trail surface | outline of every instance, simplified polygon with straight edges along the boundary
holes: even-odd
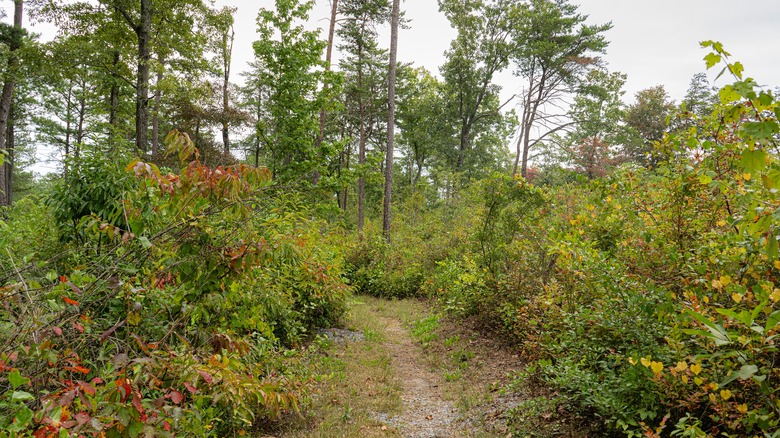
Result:
[[[388,423],[397,427],[404,437],[418,438],[461,437],[457,424],[458,414],[453,404],[444,399],[440,389],[441,377],[430,371],[428,365],[424,363],[420,349],[398,319],[380,316],[379,320],[385,328],[386,339],[385,346],[392,358],[392,365],[402,386],[403,411],[398,417],[388,418]]]

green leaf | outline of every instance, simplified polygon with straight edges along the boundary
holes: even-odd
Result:
[[[22,385],[30,382],[30,379],[22,376],[21,375],[18,370],[13,370],[9,375],[8,379],[11,384],[13,389],[15,389]]]
[[[27,392],[23,391],[14,391],[12,395],[12,400],[15,401],[22,401],[35,399],[33,395]]]
[[[720,386],[724,386],[738,378],[741,380],[746,380],[750,378],[758,372],[758,367],[755,365],[743,365],[739,370],[734,372],[724,379],[720,384]]]
[[[693,312],[688,312],[688,315],[692,317],[703,324],[707,329],[705,336],[713,340],[716,345],[720,346],[730,344],[731,340],[727,332],[722,325],[714,323],[703,315]],[[686,333],[693,334],[702,334],[701,331],[685,330]]]
[[[778,242],[774,235],[770,234],[767,239],[766,252],[768,258],[772,261],[777,259],[779,254]]]
[[[142,236],[138,239],[144,249],[148,249],[152,247],[152,244],[146,236]]]
[[[707,69],[711,68],[717,64],[722,60],[721,55],[715,54],[717,53],[708,53],[704,58],[704,59],[706,63]]]
[[[127,430],[129,435],[131,438],[135,438],[142,434],[144,425],[142,422],[134,421],[134,422],[130,424]]]
[[[728,64],[731,71],[737,78],[741,80],[743,77],[744,66],[739,62],[736,62],[732,64]]]
[[[699,176],[699,182],[704,185],[706,185],[712,182],[712,177],[711,177],[708,175],[704,174]]]
[[[21,428],[23,428],[30,423],[32,419],[34,414],[32,410],[25,406],[20,410],[16,413],[15,418],[17,425]]]
[[[742,95],[734,89],[731,85],[727,85],[720,90],[719,95],[721,102],[722,103],[726,104],[741,100],[742,99]]]
[[[771,330],[777,326],[780,322],[780,310],[779,310],[770,314],[767,320],[764,330],[767,332]]]
[[[763,169],[766,165],[766,151],[758,149],[752,150],[748,149],[742,152],[741,159],[741,164],[744,169],[748,172],[757,172]]]

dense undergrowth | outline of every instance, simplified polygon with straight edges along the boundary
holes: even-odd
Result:
[[[780,225],[780,161],[777,156],[780,106],[772,93],[761,90],[753,80],[743,78],[741,65],[733,62],[723,69],[737,81],[719,91],[720,103],[712,115],[701,119],[684,111],[677,116],[676,128],[656,147],[667,163],[652,171],[627,164],[603,179],[541,186],[497,174],[469,186],[455,196],[427,204],[424,187],[403,205],[392,245],[365,237],[348,250],[346,271],[360,291],[387,296],[433,296],[451,315],[476,317],[514,343],[530,364],[518,379],[555,388],[555,400],[531,399],[511,412],[510,426],[521,435],[535,433],[526,417],[542,404],[565,407],[593,419],[594,426],[605,435],[652,436],[780,436],[780,393],[777,340],[780,324],[780,263],[777,236]],[[728,57],[719,44],[708,44],[714,49],[707,62],[713,64]]]
[[[241,165],[211,168],[198,161],[197,150],[186,135],[174,132],[167,138],[170,152],[178,155],[182,162],[177,172],[162,171],[152,164],[136,161],[125,166],[94,153],[71,165],[68,175],[44,198],[27,198],[19,202],[0,223],[0,322],[0,437],[46,436],[233,436],[295,411],[310,382],[309,370],[295,361],[296,348],[319,327],[337,321],[344,312],[348,287],[342,282],[340,257],[320,222],[311,219],[301,197],[272,184],[268,171]]]

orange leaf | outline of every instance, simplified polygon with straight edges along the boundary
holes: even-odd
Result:
[[[80,305],[79,304],[78,302],[67,297],[62,297],[64,302],[65,301],[68,304],[76,306]]]

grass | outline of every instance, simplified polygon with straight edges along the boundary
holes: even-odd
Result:
[[[341,344],[331,344],[314,364],[318,381],[318,393],[301,409],[306,417],[285,424],[277,433],[286,437],[392,437],[400,435],[377,419],[379,414],[390,416],[398,414],[402,408],[401,389],[394,375],[390,357],[382,344],[385,340],[383,329],[377,320],[374,311],[368,306],[381,305],[381,301],[367,300],[361,297],[353,302],[346,323],[347,328],[364,333],[365,341]]]

